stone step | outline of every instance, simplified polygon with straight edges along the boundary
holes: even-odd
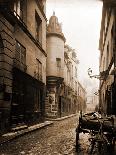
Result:
[[[26,125],[21,125],[14,127],[10,130],[15,132],[16,131],[23,130],[29,127]]]

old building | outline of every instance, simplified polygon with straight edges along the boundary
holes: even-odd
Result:
[[[103,2],[102,19],[101,24],[100,39],[99,43],[100,55],[100,92],[99,90],[100,95],[100,99],[99,104],[101,112],[108,115],[112,114],[116,114],[116,11],[115,7],[116,5],[115,1],[111,0],[113,1],[104,0]]]
[[[78,62],[77,56],[75,50],[70,47],[71,46],[65,45],[64,54],[64,97],[62,97],[63,102],[64,106],[64,111],[70,114],[73,113],[74,113],[78,112],[79,108],[78,110],[78,96],[77,92],[78,76],[78,66],[79,60]]]
[[[44,117],[44,100],[45,96],[46,76],[46,27],[46,16],[45,14],[46,4],[45,0],[18,0],[12,1],[6,0],[2,0],[0,3],[0,131],[4,132],[5,131],[10,129],[14,127],[36,123],[41,121]]]
[[[99,104],[99,97],[97,93],[95,94],[94,92],[94,94],[87,96],[87,102],[86,106],[87,104],[86,111],[89,112],[98,111],[99,109],[98,110]]]
[[[86,106],[87,98],[87,93],[85,89],[79,81],[77,84],[77,88],[78,102],[78,107],[79,111],[81,111],[86,112],[86,108],[87,104]]]
[[[65,38],[63,32],[62,34],[62,29],[57,17],[56,18],[55,13],[53,13],[53,14],[50,18],[47,28],[47,77],[47,95],[45,105],[46,105],[45,109],[46,113],[46,117],[51,118],[56,118],[66,116],[72,114],[73,114],[79,111],[78,98],[78,91],[77,93],[78,87],[78,72],[78,61],[76,53],[74,49],[67,45],[65,45]],[[81,91],[83,91],[81,86]]]
[[[47,70],[47,95],[48,97],[46,103],[46,116],[49,117],[54,117],[52,118],[60,117],[61,115],[61,99],[60,97],[62,93],[61,89],[64,78],[64,48],[65,38],[62,32],[61,26],[58,21],[58,19],[55,15],[55,13],[52,14],[54,15],[50,17],[49,23],[47,27]],[[48,105],[47,103],[48,101]]]

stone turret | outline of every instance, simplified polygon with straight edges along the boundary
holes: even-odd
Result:
[[[55,118],[60,117],[61,113],[61,110],[59,109],[61,88],[62,83],[64,79],[64,48],[65,38],[63,33],[62,32],[61,24],[58,22],[58,18],[55,16],[55,12],[52,13],[54,14],[50,17],[48,26],[47,27],[47,64],[46,68],[47,72],[47,91],[48,91],[47,95],[49,99],[49,101],[50,102],[46,103],[46,116],[49,117]]]
[[[48,26],[47,27],[47,76],[49,76],[62,77],[63,79],[63,75],[64,59],[64,48],[65,38],[63,32],[62,34],[62,29],[60,23],[59,24],[58,19],[55,15],[55,12],[52,13],[54,14],[50,17]],[[54,65],[54,68],[52,68],[53,67]],[[59,68],[58,66],[59,64]],[[51,67],[52,69],[51,71]]]

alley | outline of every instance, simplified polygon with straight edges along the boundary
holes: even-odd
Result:
[[[116,132],[115,128],[116,112],[116,7],[116,0],[64,0],[60,1],[56,0],[17,0],[13,1],[7,0],[1,0],[0,3],[0,155],[84,155],[88,154],[88,149],[93,153],[102,150],[105,152],[115,152],[115,148]],[[92,120],[90,115],[83,121],[83,116],[79,119],[77,113],[86,113],[94,111],[101,114],[98,118],[99,114],[92,113]],[[90,130],[88,134],[80,133],[86,131],[82,128]],[[103,116],[103,121],[100,120]],[[101,149],[103,144],[104,149]],[[112,123],[108,124],[107,121]],[[90,125],[88,121],[90,119]],[[78,147],[78,152],[76,147]]]
[[[75,129],[78,122],[78,118],[77,116],[66,119],[54,122],[55,123],[51,125],[38,130],[27,134],[12,141],[8,143],[4,144],[0,146],[0,155],[19,155],[23,154],[28,155],[75,155],[77,154],[75,150]],[[85,143],[87,147],[87,143],[86,138],[81,135],[81,138],[80,143],[82,144],[82,140],[84,137],[84,142],[83,146],[81,145],[82,149],[81,147],[80,150],[78,154],[83,155],[82,150],[83,148],[85,153],[86,150]]]

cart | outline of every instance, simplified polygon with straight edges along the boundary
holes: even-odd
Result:
[[[110,149],[110,153],[115,147],[116,134],[116,130],[115,119],[113,116],[107,117],[101,117],[101,115],[100,114],[95,112],[84,114],[83,115],[81,111],[79,118],[79,122],[78,125],[76,129],[76,150],[78,150],[79,142],[79,134],[83,132],[84,133],[88,133],[92,136],[91,137],[89,140],[91,141],[90,145],[91,147],[90,152],[92,153],[96,144],[99,146],[99,152],[100,154],[100,150],[104,151],[103,147],[101,150],[102,144],[106,151],[106,147],[107,148],[109,152]]]

